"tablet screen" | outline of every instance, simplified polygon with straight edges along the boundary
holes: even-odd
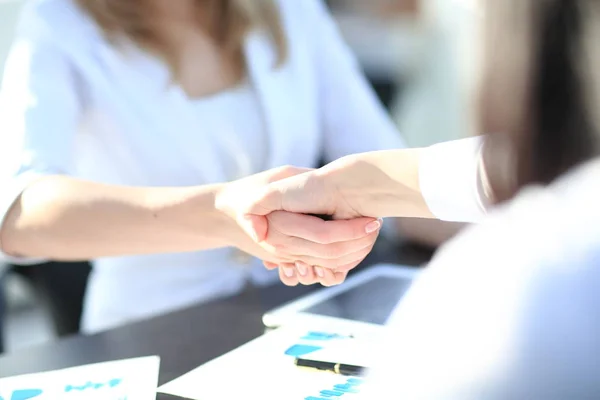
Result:
[[[303,312],[381,325],[385,324],[388,318],[395,308],[401,298],[409,288],[412,281],[406,278],[386,276],[379,276],[338,294],[304,310]]]

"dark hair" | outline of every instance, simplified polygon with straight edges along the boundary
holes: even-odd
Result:
[[[487,0],[486,36],[484,54],[484,69],[481,94],[480,129],[491,134],[484,153],[484,160],[494,167],[487,169],[498,201],[502,201],[511,197],[522,186],[533,183],[547,184],[574,166],[597,155],[598,135],[594,107],[600,107],[588,94],[595,89],[594,78],[599,71],[586,70],[589,48],[585,47],[590,33],[589,24],[600,23],[586,12],[595,11],[600,5],[597,0]]]

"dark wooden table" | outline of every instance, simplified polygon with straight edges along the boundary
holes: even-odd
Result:
[[[90,336],[74,336],[55,342],[23,350],[0,357],[0,377],[46,371],[94,363],[142,356],[159,355],[161,359],[159,383],[161,385],[263,334],[262,315],[269,309],[307,293],[316,288],[299,286],[292,288],[276,285],[262,289],[253,289],[231,298],[215,301]],[[428,260],[430,252],[407,246],[390,258],[374,253],[364,265],[380,262],[393,262],[417,266]],[[158,395],[158,399],[174,399],[170,396]]]

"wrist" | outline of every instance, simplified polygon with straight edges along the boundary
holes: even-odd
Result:
[[[221,197],[228,191],[231,185],[230,183],[222,183],[211,186],[210,193],[204,201],[201,194],[198,198],[198,208],[204,210],[205,216],[205,220],[203,224],[207,227],[207,235],[220,243],[224,247],[237,247],[241,230],[234,216],[229,209],[222,207]]]
[[[319,175],[321,179],[325,180],[327,185],[333,185],[339,193],[340,197],[359,208],[357,211],[362,215],[377,217],[432,217],[420,192],[418,170],[420,149],[402,149],[371,152],[352,155],[345,157],[333,162],[320,170]]]
[[[239,216],[235,201],[240,197],[238,183],[237,181],[220,184],[215,187],[214,194],[211,205],[213,209],[211,218],[214,222],[214,229],[213,233],[225,246],[232,247],[240,247],[240,242],[245,242],[247,235],[240,226],[237,220]]]
[[[163,233],[173,241],[178,241],[179,245],[191,251],[204,249],[230,246],[232,242],[232,221],[216,205],[218,195],[225,184],[217,184],[194,187],[178,188],[158,189],[147,197],[147,205],[156,221],[162,221]]]
[[[378,163],[376,157],[381,152],[349,155],[339,159],[318,170],[315,176],[322,181],[321,185],[325,187],[334,188],[334,192],[340,198],[336,201],[342,201],[346,203],[360,215],[375,217],[385,217],[387,213],[384,209],[389,201],[391,203],[394,195],[393,190],[386,182],[385,174]]]

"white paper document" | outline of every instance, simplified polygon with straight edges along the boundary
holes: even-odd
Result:
[[[158,381],[160,359],[156,356],[147,357],[95,364],[41,373],[25,375],[0,379],[0,400],[124,400],[155,400]]]
[[[364,379],[339,375],[327,372],[301,369],[294,364],[295,358],[310,355],[314,357],[321,353],[334,357],[344,353],[344,362],[353,362],[352,354],[356,349],[357,359],[365,361],[364,351],[358,349],[366,345],[370,347],[364,340],[360,340],[340,334],[329,332],[281,328],[264,335],[214,360],[159,388],[159,392],[196,400],[238,399],[285,400],[299,399],[318,400],[335,398],[358,399],[362,388],[366,384]]]

